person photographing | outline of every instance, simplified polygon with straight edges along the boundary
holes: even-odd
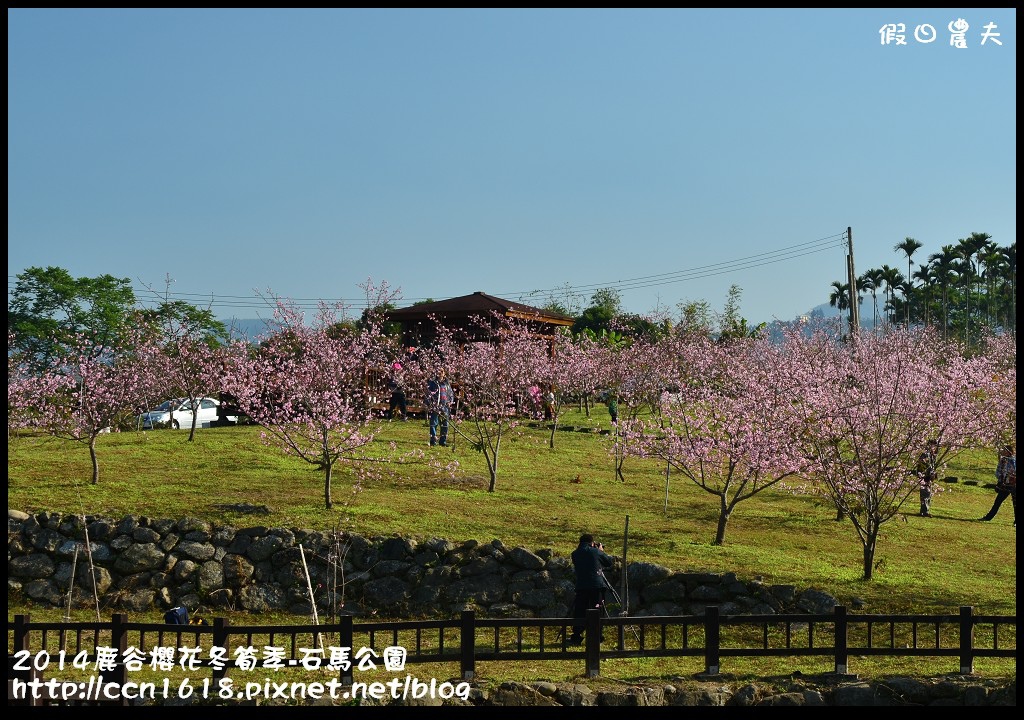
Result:
[[[1013,509],[1014,519],[1014,527],[1016,522],[1016,488],[1015,465],[1015,442],[1002,445],[999,452],[999,457],[995,474],[997,482],[996,487],[997,495],[991,508],[987,514],[980,519],[983,521],[989,521],[993,520],[1005,499],[1010,496]]]
[[[604,552],[603,544],[597,542],[592,534],[584,534],[580,536],[578,547],[571,554],[575,577],[574,623],[572,636],[568,640],[568,644],[577,645],[581,643],[585,627],[583,623],[587,610],[604,606],[605,591],[609,586],[603,572],[604,568],[613,568],[613,558]]]

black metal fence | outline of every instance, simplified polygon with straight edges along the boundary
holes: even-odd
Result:
[[[849,674],[849,656],[895,656],[956,658],[959,674],[973,674],[976,658],[1016,658],[1016,616],[979,615],[969,606],[949,615],[904,615],[850,614],[840,605],[831,614],[721,615],[717,606],[709,606],[703,616],[606,617],[597,609],[588,612],[583,646],[569,645],[573,620],[564,618],[479,618],[469,610],[456,619],[358,623],[349,615],[330,625],[233,625],[225,618],[216,618],[210,625],[176,625],[129,622],[126,614],[114,614],[109,623],[31,622],[29,615],[17,615],[8,622],[8,678],[10,702],[12,682],[51,676],[66,666],[101,673],[108,684],[121,685],[128,681],[128,673],[161,663],[193,671],[209,672],[215,682],[230,671],[292,667],[332,671],[342,685],[352,685],[355,671],[383,663],[387,670],[428,663],[458,663],[462,680],[474,680],[477,662],[581,660],[587,677],[599,676],[602,661],[614,658],[703,657],[704,676],[720,675],[723,658],[794,657],[828,657],[838,675]]]

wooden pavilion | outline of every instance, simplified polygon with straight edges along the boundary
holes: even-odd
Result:
[[[483,332],[476,318],[490,319],[495,312],[504,317],[526,321],[536,327],[537,334],[553,338],[560,327],[572,327],[574,320],[568,316],[496,297],[478,291],[468,295],[397,309],[387,313],[386,321],[400,323],[403,347],[429,347],[436,340],[438,323],[460,334],[463,340],[469,342],[482,338]]]

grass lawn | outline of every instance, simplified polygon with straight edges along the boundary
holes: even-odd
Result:
[[[977,522],[994,500],[995,451],[965,452],[946,468],[928,518],[917,517],[917,495],[908,499],[906,515],[885,524],[878,544],[873,580],[862,581],[862,549],[850,522],[835,521],[835,511],[823,498],[776,487],[740,504],[730,521],[724,546],[712,545],[718,517],[718,501],[679,475],[665,476],[665,467],[629,458],[625,463],[625,481],[615,478],[606,410],[599,405],[590,416],[574,411],[564,416],[551,449],[547,425],[519,427],[503,441],[495,493],[489,492],[485,458],[460,436],[450,448],[428,447],[424,420],[386,423],[375,445],[384,475],[353,493],[353,474],[344,466],[334,471],[332,510],[324,508],[322,472],[261,443],[259,428],[246,426],[200,430],[191,444],[186,431],[128,432],[99,437],[100,480],[92,486],[88,449],[83,445],[27,434],[9,436],[8,507],[29,512],[45,510],[120,518],[129,513],[156,518],[193,516],[239,528],[257,525],[346,530],[366,536],[442,537],[454,541],[499,539],[510,547],[549,548],[568,556],[582,531],[594,533],[611,553],[621,555],[628,517],[628,561],[658,563],[674,570],[735,572],[740,578],[826,590],[849,607],[858,599],[867,613],[952,613],[965,604],[981,613],[1013,615],[1016,611],[1016,551],[1012,509],[1008,501],[993,522]],[[268,506],[270,515],[247,515],[225,508],[240,503]],[[9,616],[31,609],[34,618],[46,619],[48,611],[9,601]],[[995,674],[1015,673],[1015,662],[991,664]],[[641,670],[657,676],[656,667]]]

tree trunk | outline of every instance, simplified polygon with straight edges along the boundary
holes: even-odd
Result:
[[[837,498],[833,498],[833,502],[836,509],[836,515],[835,520],[840,521],[844,520],[846,516],[846,511],[841,503]]]
[[[877,533],[869,531],[863,545],[863,580],[872,580],[874,563],[873,558],[875,553]]]
[[[99,477],[99,468],[96,450],[97,435],[92,435],[89,444],[90,455],[92,464],[92,484],[97,486]]]
[[[720,513],[717,525],[716,535],[713,545],[720,546],[724,545],[724,539],[726,534],[726,530],[729,519],[729,514],[728,510],[723,508]]]
[[[485,458],[487,463],[489,474],[489,481],[488,492],[494,492],[496,483],[497,469],[497,456],[492,456],[489,452],[485,450]]]
[[[498,470],[498,455],[500,447],[501,434],[499,429],[493,448],[493,453],[489,453],[485,444],[484,453],[488,467],[489,473],[489,483],[488,492],[494,492],[496,482],[496,478]]]
[[[666,516],[668,512],[669,492],[670,475],[671,465],[670,461],[666,460],[664,495],[664,506],[663,510]]]
[[[328,511],[332,508],[331,490],[332,464],[327,464],[325,467],[325,479],[324,492],[325,506]]]
[[[624,441],[620,439],[617,423],[612,423],[612,430],[615,434],[615,451],[614,455],[615,459],[615,477],[625,483],[625,478],[622,470],[626,457],[623,445]]]

